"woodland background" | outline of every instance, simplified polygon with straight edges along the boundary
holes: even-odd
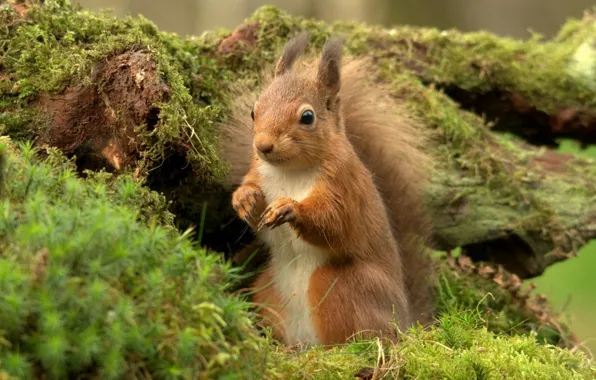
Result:
[[[199,35],[206,30],[220,28],[233,29],[261,5],[268,4],[275,5],[294,15],[313,17],[327,21],[342,20],[355,20],[387,26],[402,24],[437,27],[444,29],[454,28],[464,31],[485,30],[506,36],[518,38],[528,38],[533,32],[551,37],[569,17],[580,18],[584,10],[594,5],[593,0],[363,0],[167,0],[79,0],[81,5],[91,10],[111,8],[117,16],[141,14],[156,24],[160,29],[184,35]],[[550,267],[542,277],[532,280],[537,286],[536,291],[546,295],[558,311],[563,313],[580,339],[596,354],[596,298],[592,294],[596,287],[596,278],[593,274],[596,263],[596,241],[580,250],[579,256]],[[581,149],[576,143],[563,141],[560,149],[596,157],[596,147]]]
[[[451,378],[596,379],[596,362],[580,348],[594,342],[592,288],[594,244],[578,252],[596,233],[596,7],[562,12],[543,3],[522,10],[499,1],[494,9],[462,4],[390,3],[300,3],[267,5],[260,3],[158,3],[159,7],[134,9],[126,2],[113,15],[95,11],[117,3],[75,4],[69,0],[0,0],[0,380],[86,378],[196,379],[201,378]],[[261,257],[254,257],[246,227],[234,215],[229,198],[247,162],[242,159],[225,169],[249,136],[225,133],[220,124],[237,106],[236,84],[258,92],[283,43],[300,31],[310,31],[312,47],[319,50],[330,34],[346,36],[345,53],[370,58],[376,65],[366,76],[378,81],[397,109],[420,119],[422,128],[437,137],[428,148],[437,165],[423,193],[433,220],[433,247],[460,255],[435,252],[435,322],[427,329],[417,325],[400,334],[400,342],[360,339],[328,350],[320,347],[300,352],[278,345],[266,330],[258,329],[254,306],[243,295]],[[410,14],[445,16],[444,24],[406,17]],[[510,20],[505,31],[489,28],[494,21]],[[467,14],[465,27],[446,16]],[[250,121],[249,104],[237,112]],[[552,16],[548,29],[535,25]],[[527,28],[546,34],[546,38],[528,33]],[[160,17],[170,17],[170,26],[161,24]],[[208,15],[209,24],[193,16]],[[577,143],[593,147],[581,151]]]

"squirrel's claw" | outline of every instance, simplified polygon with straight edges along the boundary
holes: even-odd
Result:
[[[256,231],[260,231],[264,226],[273,229],[285,223],[291,222],[296,219],[296,214],[295,201],[289,198],[280,198],[273,202],[266,208],[261,217],[261,220]]]
[[[232,200],[232,205],[240,218],[248,223],[253,228],[258,220],[255,214],[258,208],[260,203],[264,202],[264,198],[260,189],[255,186],[249,185],[245,185],[236,190],[233,195]]]

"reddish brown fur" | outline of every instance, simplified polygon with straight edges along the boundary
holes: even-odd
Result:
[[[404,265],[405,278],[413,320],[425,324],[431,322],[434,314],[432,266],[430,258],[426,253],[426,248],[431,232],[430,221],[425,211],[422,195],[422,188],[429,177],[432,169],[432,163],[427,152],[431,136],[405,106],[390,98],[388,90],[379,84],[372,84],[367,78],[372,76],[373,69],[370,62],[363,60],[350,61],[344,66],[341,96],[345,104],[350,104],[344,110],[346,129],[351,142],[364,164],[373,172],[377,186],[384,200],[393,227],[394,235],[398,241]]]
[[[360,262],[349,265],[330,264],[320,268],[312,275],[309,291],[309,299],[314,308],[314,317],[318,333],[323,344],[339,344],[346,343],[347,339],[358,333],[365,337],[388,335],[392,336],[390,321],[394,318],[399,326],[407,325],[408,321],[404,319],[407,312],[400,312],[399,308],[405,306],[399,303],[391,305],[388,301],[404,298],[403,289],[403,284],[394,271],[394,267],[383,268],[381,262]]]
[[[366,82],[370,69],[365,61],[352,61],[342,67],[339,103],[332,102],[331,112],[325,113],[325,93],[317,90],[317,85],[328,79],[319,77],[320,59],[311,59],[296,65],[289,64],[292,74],[280,75],[290,68],[277,66],[277,77],[261,95],[255,108],[255,145],[261,132],[279,146],[289,171],[320,164],[323,172],[313,192],[301,202],[281,199],[268,207],[275,212],[282,210],[289,223],[305,241],[327,249],[331,260],[312,274],[308,294],[310,303],[316,306],[313,316],[321,343],[341,343],[360,329],[386,330],[393,310],[400,327],[409,324],[411,318],[426,323],[432,315],[432,298],[429,260],[424,254],[424,245],[428,230],[420,193],[429,160],[420,148],[425,140],[415,128],[416,123],[392,111],[389,107],[395,107],[382,90]],[[255,225],[264,208],[257,165],[262,158],[256,153],[251,161],[250,99],[255,97],[242,90],[235,111],[222,127],[221,155],[231,163],[232,169],[228,178],[230,185],[243,184],[235,193],[233,202],[240,216]],[[316,131],[306,131],[296,127],[298,105],[305,102],[313,105],[317,116]],[[266,271],[256,282],[263,283],[263,277],[272,275]],[[261,290],[255,297],[255,303],[264,297]],[[329,55],[321,60],[329,64]],[[264,219],[272,220],[270,211]],[[275,289],[267,291],[275,295]],[[411,306],[405,306],[408,298]]]

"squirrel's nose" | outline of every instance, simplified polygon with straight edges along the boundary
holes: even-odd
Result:
[[[265,154],[272,152],[274,148],[273,142],[272,142],[268,139],[260,139],[255,142],[255,144],[256,148],[260,151]]]

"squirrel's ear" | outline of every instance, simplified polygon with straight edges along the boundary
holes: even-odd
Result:
[[[317,80],[318,85],[321,91],[325,91],[329,99],[338,95],[340,88],[340,67],[344,40],[340,37],[335,37],[328,40],[324,45],[318,71]]]
[[[286,43],[282,56],[278,59],[275,70],[275,76],[278,76],[290,70],[298,57],[303,53],[307,46],[309,37],[308,32],[304,31],[294,37]]]

